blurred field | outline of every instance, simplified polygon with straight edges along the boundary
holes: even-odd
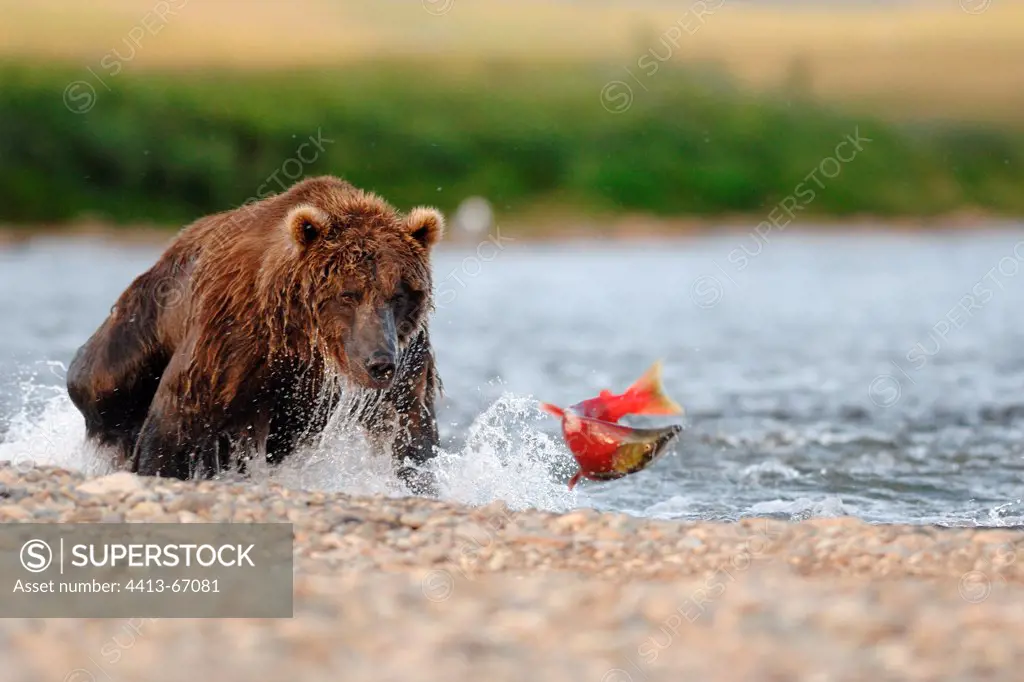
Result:
[[[483,194],[501,216],[716,216],[763,214],[792,194],[844,137],[859,129],[874,141],[800,212],[804,217],[870,215],[927,217],[959,212],[1024,215],[1024,0],[955,0],[899,4],[789,5],[720,0],[701,3],[549,0],[418,0],[255,2],[229,0],[101,0],[86,5],[63,0],[0,1],[0,222],[37,223],[83,219],[175,223],[252,199],[295,153],[299,141],[320,131],[334,142],[301,168],[303,175],[334,172],[401,204],[430,203],[451,211],[468,195]]]
[[[957,124],[905,127],[778,97],[753,97],[719,80],[680,69],[662,69],[625,111],[610,113],[599,96],[609,76],[605,67],[486,65],[469,72],[439,71],[433,62],[419,62],[275,73],[258,72],[126,73],[107,78],[110,89],[82,68],[8,67],[0,71],[0,219],[16,222],[66,221],[86,214],[122,222],[163,221],[174,223],[281,190],[300,176],[329,172],[376,191],[403,206],[426,202],[451,211],[468,195],[488,196],[501,216],[562,209],[569,214],[637,214],[709,216],[764,214],[803,187],[800,216],[886,215],[927,216],[971,209],[1018,215],[1024,213],[1024,135]],[[837,145],[858,134],[871,140],[858,152],[849,145],[837,152]],[[300,144],[320,135],[329,140],[318,149]]]
[[[132,48],[129,70],[221,66],[260,68],[333,64],[352,60],[427,56],[471,64],[491,57],[538,63],[573,61],[599,62],[637,72],[637,60],[650,49],[680,62],[713,61],[725,67],[744,85],[762,89],[794,86],[827,101],[891,116],[915,118],[958,117],[1018,124],[1024,104],[1024,3],[1019,0],[963,0],[968,9],[985,9],[974,15],[963,10],[957,0],[896,3],[804,3],[785,5],[727,0],[702,22],[693,14],[691,2],[532,0],[416,0],[251,2],[247,0],[168,0],[163,22],[152,20],[157,0],[98,0],[87,4],[63,0],[0,0],[0,56],[52,58],[94,68],[104,54],[116,48],[123,56]],[[126,48],[125,37],[145,21],[156,30]],[[681,24],[691,27],[674,46],[660,41],[668,30]]]

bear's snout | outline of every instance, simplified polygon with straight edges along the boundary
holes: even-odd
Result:
[[[378,389],[385,389],[389,387],[397,371],[398,340],[394,316],[390,307],[386,306],[375,309],[370,306],[364,306],[357,312],[354,326],[345,343],[345,350],[350,366],[356,370],[357,380],[367,388]]]
[[[373,354],[367,362],[365,367],[368,375],[374,381],[383,385],[382,387],[389,385],[395,374],[396,366],[394,354],[382,351]]]

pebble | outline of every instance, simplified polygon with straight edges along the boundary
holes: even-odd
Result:
[[[32,518],[32,514],[23,507],[11,505],[6,505],[1,507],[0,508],[0,519],[7,521],[22,521]]]
[[[76,488],[79,492],[91,495],[120,495],[124,496],[142,489],[143,485],[139,477],[127,472],[120,472],[87,481]]]
[[[156,502],[147,501],[139,503],[131,508],[126,514],[127,521],[145,521],[164,516],[165,512],[164,508]]]
[[[167,682],[215,679],[224,682],[276,679],[383,681],[483,679],[499,681],[529,679],[628,682],[692,679],[745,682],[784,680],[963,679],[1017,680],[1024,665],[1024,563],[1014,553],[1024,542],[1021,531],[880,526],[853,519],[814,519],[793,523],[758,518],[737,523],[672,523],[579,509],[565,514],[509,510],[502,502],[477,507],[417,498],[362,497],[235,483],[138,478],[124,473],[89,480],[75,472],[41,468],[20,476],[0,464],[0,482],[10,497],[0,499],[0,520],[62,522],[285,522],[294,524],[295,618],[275,620],[166,620],[153,623],[120,654],[115,678]],[[0,619],[0,656],[5,681],[104,678],[96,663],[99,647],[119,632],[119,621],[47,619],[41,628],[27,628],[18,619]],[[991,593],[976,590],[980,574],[990,581]]]

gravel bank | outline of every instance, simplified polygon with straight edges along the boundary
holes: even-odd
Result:
[[[594,682],[638,682],[642,680],[851,680],[1020,679],[1024,659],[1024,569],[1016,554],[1024,548],[1024,532],[871,525],[850,519],[824,519],[793,523],[762,519],[726,524],[646,521],[616,514],[513,512],[500,503],[477,508],[419,499],[359,498],[261,485],[146,480],[123,474],[92,480],[58,469],[16,470],[0,465],[0,522],[291,522],[295,532],[295,618],[290,620],[166,620],[136,624],[134,633],[125,620],[1,620],[4,680],[250,682],[254,680],[590,680]]]

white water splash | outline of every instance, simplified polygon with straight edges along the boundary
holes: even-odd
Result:
[[[568,491],[565,481],[573,462],[564,444],[539,430],[541,416],[533,399],[507,394],[498,399],[469,426],[464,446],[454,451],[443,450],[425,467],[437,477],[441,499],[475,505],[501,500],[512,509],[536,508],[561,512],[576,507],[578,491]],[[108,454],[86,443],[83,419],[62,387],[42,385],[29,380],[20,385],[20,406],[0,444],[0,461],[11,463],[20,472],[36,466],[55,466],[96,476],[114,471]],[[361,495],[407,496],[411,493],[395,474],[389,456],[372,452],[360,430],[335,421],[315,445],[297,451],[276,468],[262,463],[250,463],[249,479],[255,484],[272,481],[290,488]]]
[[[0,446],[0,461],[9,462],[20,473],[37,466],[51,466],[80,471],[90,475],[101,475],[113,471],[109,458],[101,451],[85,442],[85,430],[83,418],[71,402],[63,388],[39,384],[32,380],[26,380],[19,383],[20,408],[10,419],[9,427]]]
[[[689,499],[683,496],[678,495],[674,495],[667,499],[659,501],[647,507],[640,512],[639,515],[662,520],[674,520],[685,517],[692,513],[695,508],[694,503]]]
[[[571,456],[563,444],[538,429],[537,422],[542,418],[533,399],[504,394],[469,426],[466,442],[461,450],[453,453],[443,452],[431,463],[444,498],[470,504],[481,504],[500,499],[513,509],[533,507],[553,511],[562,511],[576,507],[577,493],[568,489],[564,478],[555,474],[559,466],[569,464]]]
[[[833,518],[854,515],[854,512],[845,505],[839,496],[826,496],[821,499],[815,499],[804,497],[789,501],[783,500],[775,500],[756,503],[750,507],[749,512],[756,515],[764,514],[771,515],[782,514],[789,515],[790,519],[796,521],[812,518]]]
[[[512,509],[538,508],[553,511],[563,511],[574,507],[577,493],[568,490],[564,480],[557,476],[558,467],[567,463],[570,456],[565,447],[537,428],[535,422],[541,418],[532,399],[506,394],[496,401],[469,425],[465,445],[456,451],[442,450],[424,468],[436,477],[441,499],[480,506],[500,499]],[[274,470],[264,465],[252,472],[255,479],[265,478],[294,488],[368,495],[405,496],[410,492],[395,474],[389,458],[379,453],[373,453],[359,430],[343,423],[336,423],[315,446],[298,451]]]
[[[800,472],[777,459],[770,459],[747,466],[739,472],[739,479],[744,482],[760,485],[772,484],[781,481],[790,481],[801,477]]]
[[[987,517],[983,519],[984,525],[998,527],[1016,527],[1024,524],[1024,501],[1018,500],[1000,505],[988,511]]]

